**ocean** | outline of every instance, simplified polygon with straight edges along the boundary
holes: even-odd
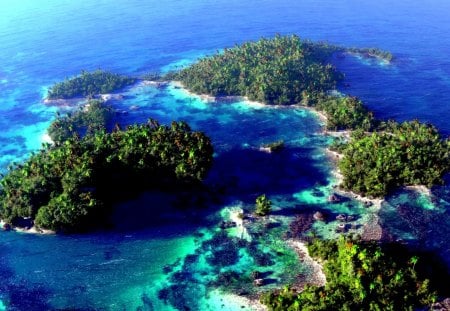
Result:
[[[272,281],[265,289],[275,288],[296,281],[299,275],[309,275],[310,267],[298,262],[296,253],[283,242],[288,225],[295,215],[318,210],[353,215],[358,225],[376,216],[388,234],[434,251],[444,259],[450,258],[450,186],[435,187],[429,197],[410,191],[401,191],[388,197],[379,211],[352,200],[330,205],[326,200],[336,179],[332,173],[333,165],[324,152],[330,138],[320,135],[321,121],[313,112],[291,107],[275,108],[239,101],[230,103],[205,101],[171,85],[165,88],[138,84],[121,91],[125,99],[113,103],[116,108],[127,113],[120,117],[122,123],[144,122],[151,116],[166,124],[173,120],[186,120],[193,129],[203,131],[212,138],[215,150],[215,163],[207,179],[206,184],[226,184],[227,190],[221,201],[207,208],[173,212],[170,208],[174,200],[185,200],[162,193],[149,193],[116,207],[117,227],[111,230],[79,235],[36,235],[14,232],[0,232],[0,310],[40,310],[63,309],[96,310],[253,310],[247,300],[230,295],[239,291],[258,292],[248,280],[252,271],[261,271]],[[349,56],[331,60],[345,76],[345,85],[338,86],[340,92],[357,96],[381,119],[411,120],[416,119],[436,125],[445,137],[450,134],[450,60],[448,56],[450,49],[450,2],[445,0],[415,1],[362,1],[214,0],[157,1],[119,0],[80,1],[58,0],[0,0],[0,171],[6,171],[10,163],[23,161],[45,141],[46,130],[58,111],[65,112],[69,107],[46,106],[43,102],[48,87],[83,70],[104,69],[135,76],[150,72],[167,72],[193,62],[200,57],[246,41],[282,34],[296,34],[303,38],[346,46],[375,47],[393,52],[395,59],[391,64]],[[251,211],[256,197],[264,192],[274,203],[273,224],[255,222],[248,233],[233,229],[223,232],[217,224],[242,210]],[[259,145],[282,139],[287,146],[281,153],[272,155],[258,151]],[[320,236],[333,237],[336,224],[331,222],[326,225],[314,225]],[[236,283],[229,277],[233,271],[244,277]]]

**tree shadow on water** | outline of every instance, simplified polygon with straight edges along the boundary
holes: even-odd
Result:
[[[211,185],[217,185],[228,194],[235,196],[245,196],[263,193],[274,195],[291,194],[312,187],[317,184],[326,184],[326,174],[319,168],[320,163],[312,158],[315,150],[312,148],[297,148],[285,148],[279,151],[271,153],[266,152],[255,149],[234,149],[220,154],[214,159],[214,163],[206,182]]]

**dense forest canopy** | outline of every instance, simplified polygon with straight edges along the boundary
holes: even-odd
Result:
[[[96,131],[105,129],[112,120],[115,115],[115,111],[110,105],[106,105],[102,100],[92,100],[94,99],[88,101],[88,103],[75,112],[68,114],[62,117],[58,116],[52,123],[48,129],[48,133],[53,142],[58,145],[75,135],[83,136],[86,134],[92,134]]]
[[[80,230],[93,225],[93,220],[98,219],[123,192],[137,191],[168,184],[174,187],[182,183],[197,183],[203,179],[211,165],[213,150],[209,138],[200,132],[193,132],[185,122],[173,122],[171,126],[163,126],[152,120],[147,124],[130,126],[125,130],[117,130],[111,133],[99,131],[81,138],[75,136],[65,141],[60,146],[50,147],[34,155],[23,164],[14,168],[1,180],[0,199],[0,216],[4,221],[14,224],[19,218],[28,217],[35,219],[35,224],[42,228],[57,230]]]
[[[312,101],[309,97],[307,103],[325,114],[327,118],[326,127],[330,130],[336,131],[362,129],[367,131],[373,129],[375,122],[372,112],[368,111],[361,101],[355,97],[347,96],[334,96],[319,94]]]
[[[325,241],[317,240],[308,246],[311,255],[324,261],[324,271],[327,282],[325,286],[308,286],[299,294],[288,287],[281,291],[268,293],[262,296],[262,302],[268,306],[270,310],[280,311],[291,310],[317,311],[322,310],[412,310],[431,305],[437,298],[437,293],[433,288],[433,283],[427,278],[434,275],[430,272],[431,268],[424,264],[420,257],[410,253],[400,245],[393,247],[382,247],[373,242],[364,242],[342,237],[335,241]]]
[[[306,93],[323,92],[334,88],[341,76],[334,67],[326,62],[335,50],[333,46],[322,44],[315,44],[311,42],[302,40],[296,36],[277,36],[272,39],[261,39],[255,42],[245,43],[212,56],[204,58],[198,62],[168,77],[182,81],[185,86],[193,92],[208,94],[216,96],[233,95],[245,96],[252,100],[270,104],[296,104],[301,102]]]
[[[82,71],[80,75],[65,80],[65,81],[54,84],[48,91],[47,98],[50,99],[68,99],[76,97],[83,97],[114,92],[136,82],[136,79],[129,77],[101,70],[97,70],[92,72]]]
[[[346,189],[368,196],[381,197],[398,187],[406,185],[423,185],[430,186],[441,183],[444,173],[449,170],[449,141],[442,139],[435,127],[415,121],[400,123],[390,122],[384,129],[371,133],[355,132],[349,143],[343,146],[342,151],[344,156],[339,165],[344,178],[342,186]]]

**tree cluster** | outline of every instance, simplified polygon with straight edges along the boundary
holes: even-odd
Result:
[[[255,203],[255,213],[260,216],[264,216],[271,212],[272,203],[271,200],[268,199],[265,194],[264,194],[257,197]]]
[[[342,237],[336,241],[327,241],[315,240],[308,248],[311,255],[324,261],[324,271],[327,282],[325,286],[306,286],[302,292],[298,293],[288,287],[278,292],[273,292],[263,295],[261,299],[271,310],[281,311],[290,310],[375,310],[413,310],[425,306],[430,306],[437,298],[437,293],[433,288],[419,257],[409,253],[401,247],[384,248],[373,242],[364,242]]]
[[[316,100],[308,101],[318,110],[324,112],[327,118],[327,123],[326,125],[327,129],[336,131],[362,129],[366,131],[371,130],[374,126],[374,120],[373,113],[367,110],[367,109],[360,100],[355,97],[347,96],[341,97],[337,96],[321,95],[316,96]]]
[[[58,145],[75,135],[83,136],[87,134],[92,134],[97,131],[105,129],[115,115],[114,109],[100,100],[89,100],[86,105],[73,113],[70,113],[64,116],[59,116],[53,121],[48,130],[48,133],[53,142]]]
[[[82,97],[93,96],[97,94],[111,93],[132,84],[136,82],[136,79],[129,77],[100,70],[97,70],[92,72],[82,71],[80,75],[65,80],[65,81],[54,84],[48,91],[47,98],[50,99],[68,99],[76,97]]]
[[[359,131],[354,132],[350,141],[342,149],[344,157],[338,164],[344,178],[342,184],[343,188],[368,196],[381,197],[398,187],[406,185],[424,185],[430,187],[435,184],[442,183],[442,177],[449,168],[449,142],[442,139],[435,127],[415,121],[400,123],[390,122],[376,132],[366,133]]]
[[[111,205],[118,200],[147,189],[166,186],[173,189],[179,185],[199,183],[206,174],[211,165],[213,149],[209,138],[202,133],[192,131],[185,122],[174,122],[169,126],[160,125],[152,119],[148,124],[130,126],[125,130],[118,129],[111,133],[99,131],[81,138],[74,136],[57,146],[48,146],[22,164],[15,167],[1,180],[0,197],[0,218],[14,225],[17,220],[26,217],[33,219],[38,227],[55,230],[76,231],[94,226],[96,221],[102,222]]]
[[[236,95],[245,96],[252,100],[270,104],[278,104],[283,105],[300,103],[307,93],[323,92],[334,88],[341,75],[326,61],[335,51],[334,47],[324,44],[316,44],[302,40],[298,36],[277,36],[272,39],[261,39],[255,42],[247,43],[228,49],[211,57],[207,57],[177,73],[169,74],[167,78],[180,80],[187,88],[196,93],[218,96]]]

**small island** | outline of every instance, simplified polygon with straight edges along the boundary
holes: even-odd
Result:
[[[67,232],[80,231],[97,227],[104,222],[113,204],[126,198],[128,193],[136,193],[149,189],[158,189],[168,184],[173,190],[180,186],[199,183],[211,167],[213,149],[209,138],[200,132],[193,132],[185,122],[174,122],[169,126],[160,125],[153,119],[146,124],[129,126],[126,130],[117,129],[110,133],[100,130],[81,138],[76,135],[55,146],[49,145],[22,164],[16,166],[1,180],[0,205],[0,218],[7,223],[14,226],[24,218],[31,219],[38,228]]]
[[[64,99],[69,99],[79,97],[91,97],[98,94],[104,94],[113,92],[135,83],[137,79],[130,77],[121,75],[101,70],[96,70],[92,72],[81,71],[80,75],[67,79],[66,80],[55,84],[48,90],[47,99],[51,100]]]

